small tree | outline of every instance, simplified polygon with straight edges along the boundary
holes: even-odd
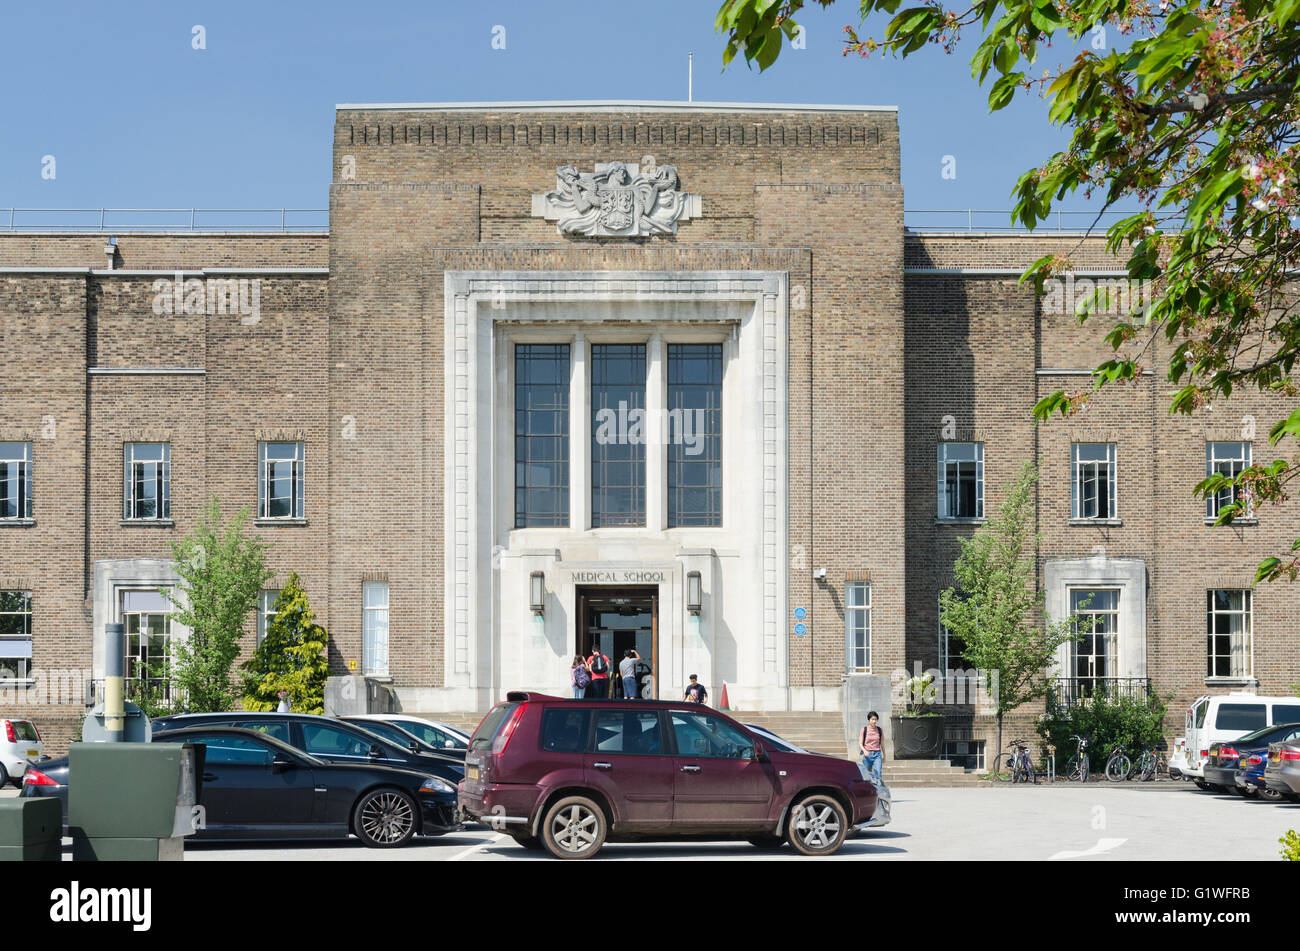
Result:
[[[1032,495],[1038,473],[1032,464],[1025,464],[994,517],[970,539],[960,539],[961,552],[954,565],[955,587],[945,590],[939,598],[942,622],[965,646],[961,656],[990,678],[997,723],[997,750],[993,758],[995,773],[1001,752],[1004,715],[1030,701],[1043,697],[1049,689],[1045,671],[1053,663],[1058,647],[1078,636],[1070,618],[1052,623],[1045,614],[1043,593],[1037,589],[1035,553],[1039,538],[1032,530],[1033,504]]]
[[[245,536],[243,529],[251,510],[245,507],[222,527],[218,498],[212,495],[193,533],[171,547],[181,583],[177,592],[163,591],[176,608],[173,621],[190,629],[190,637],[173,645],[173,676],[190,712],[222,712],[230,709],[240,693],[231,676],[246,618],[255,609],[260,589],[272,573],[265,566],[266,545],[260,538]]]
[[[318,714],[324,713],[324,686],[329,673],[326,653],[328,638],[326,630],[317,624],[298,575],[291,573],[275,604],[275,615],[268,624],[265,637],[250,659],[243,664],[244,707],[254,711],[268,711],[277,708],[281,692],[285,693],[294,712]]]

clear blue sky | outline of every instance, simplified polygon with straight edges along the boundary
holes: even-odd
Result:
[[[656,0],[646,3],[539,0],[451,3],[440,0],[140,0],[8,3],[0,7],[0,79],[6,94],[5,120],[0,127],[0,207],[326,207],[333,107],[340,102],[548,99],[686,99],[687,52],[695,52],[695,99],[898,105],[906,207],[1009,209],[1009,192],[1019,173],[1062,147],[1063,133],[1047,124],[1044,104],[1030,98],[993,115],[969,74],[969,45],[950,56],[935,48],[902,61],[841,56],[844,24],[858,20],[856,2],[842,0],[828,10],[806,9],[807,49],[787,51],[766,75],[738,63],[721,72],[722,38],[713,31],[715,0]],[[956,179],[940,176],[945,155],[956,157]],[[192,49],[193,26],[205,28],[206,50]],[[492,49],[493,27],[505,26],[505,50]],[[41,178],[45,155],[55,156],[55,179]],[[868,25],[879,36],[883,23]]]

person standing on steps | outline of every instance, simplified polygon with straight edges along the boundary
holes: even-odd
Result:
[[[629,648],[620,664],[620,675],[622,679],[624,699],[637,700],[638,698],[636,667],[641,658],[638,652]]]
[[[689,678],[690,682],[685,691],[683,699],[687,702],[698,703],[703,704],[707,702],[708,693],[705,687],[698,682],[698,675],[690,673]]]
[[[609,695],[610,662],[609,657],[601,653],[598,642],[593,642],[592,654],[586,659],[586,665],[591,675],[591,681],[588,687],[588,697],[595,699],[606,699]]]
[[[883,769],[883,733],[879,725],[879,715],[875,710],[868,712],[868,722],[860,734],[860,750],[862,754],[861,764],[865,775],[874,782],[880,783]]]
[[[580,699],[585,698],[591,681],[591,675],[584,660],[581,656],[575,655],[571,667],[571,680],[574,699]]]

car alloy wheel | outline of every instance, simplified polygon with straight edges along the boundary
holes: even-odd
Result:
[[[548,811],[543,823],[543,842],[548,851],[557,858],[574,859],[589,858],[597,852],[603,844],[606,834],[606,823],[604,813],[596,803],[586,797],[570,796],[557,801]]]
[[[1274,802],[1282,801],[1283,795],[1276,790],[1265,787],[1256,787],[1257,796],[1265,801]]]
[[[799,801],[792,810],[787,831],[787,839],[796,850],[806,855],[824,855],[834,853],[846,838],[848,824],[844,809],[836,800],[827,795],[813,794]]]
[[[416,823],[415,804],[407,794],[397,790],[381,789],[366,794],[358,803],[355,810],[355,830],[365,845],[378,848],[389,848],[405,844],[414,834]]]

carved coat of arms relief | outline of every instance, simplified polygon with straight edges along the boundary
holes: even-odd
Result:
[[[620,162],[597,163],[594,172],[580,172],[572,165],[558,166],[556,189],[532,196],[532,216],[556,222],[558,233],[611,237],[626,237],[676,233],[678,222],[701,216],[701,198],[681,190],[675,166],[661,165],[642,173],[637,164]]]

